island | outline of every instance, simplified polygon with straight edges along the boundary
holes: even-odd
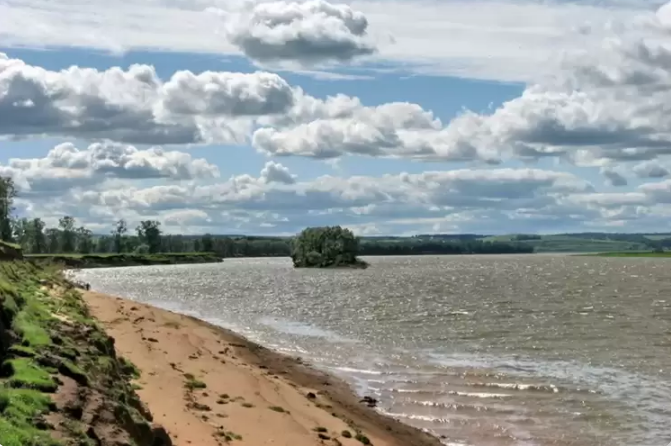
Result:
[[[314,227],[306,228],[293,239],[292,244],[291,258],[295,268],[365,268],[369,265],[356,257],[359,250],[359,241],[350,230],[337,225],[328,227]]]

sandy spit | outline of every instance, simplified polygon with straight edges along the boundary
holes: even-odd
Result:
[[[289,446],[333,445],[360,446],[361,442],[354,438],[346,438],[345,429],[355,436],[357,429],[376,446],[439,446],[439,440],[366,407],[343,381],[303,364],[300,360],[266,349],[230,331],[193,318],[128,300],[93,292],[83,292],[84,297],[93,316],[99,320],[114,339],[118,353],[130,359],[141,371],[137,392],[154,416],[154,421],[165,427],[176,446],[217,446],[225,444]]]

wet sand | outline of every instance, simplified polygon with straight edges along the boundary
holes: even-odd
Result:
[[[337,445],[361,445],[366,436],[374,446],[439,446],[439,440],[421,431],[378,413],[360,400],[343,381],[306,365],[298,358],[289,357],[262,347],[230,331],[193,318],[135,302],[94,292],[83,292],[84,297],[94,317],[98,319],[115,342],[117,352],[132,361],[141,372],[137,392],[154,415],[154,421],[165,427],[176,446],[217,446],[231,442],[240,444],[286,446]]]

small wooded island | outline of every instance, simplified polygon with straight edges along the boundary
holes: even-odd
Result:
[[[330,227],[314,227],[305,229],[293,239],[291,255],[294,267],[299,268],[365,268],[369,265],[355,256],[359,250],[359,241],[349,229],[345,229],[339,226]]]

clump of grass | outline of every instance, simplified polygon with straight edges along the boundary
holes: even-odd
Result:
[[[34,419],[44,414],[48,413],[53,404],[48,396],[37,390],[27,389],[14,389],[0,388],[0,436],[3,446],[60,446],[61,444],[52,438],[48,433],[41,431],[35,426]]]
[[[195,380],[187,380],[185,383],[185,387],[189,390],[196,390],[203,389],[207,388],[207,384],[199,380],[193,379]]]
[[[252,408],[255,406],[252,404],[247,402],[243,402],[242,404],[241,402],[241,406],[247,408]]]
[[[88,377],[84,371],[80,369],[77,365],[68,360],[62,360],[59,369],[61,373],[72,378],[79,383],[83,385],[88,385]]]
[[[18,358],[7,360],[2,367],[6,370],[5,374],[10,376],[7,382],[10,387],[19,388],[29,388],[43,391],[44,392],[53,392],[57,389],[57,385],[47,371],[39,366],[31,358]]]
[[[122,373],[127,376],[136,379],[140,378],[141,374],[140,370],[130,361],[123,357],[119,357],[118,360]]]
[[[370,445],[371,443],[368,437],[364,435],[361,433],[357,433],[357,436],[356,434],[355,439],[365,445]]]
[[[22,345],[12,345],[8,350],[9,353],[14,356],[27,357],[36,357],[36,351],[31,347],[26,346]]]
[[[51,317],[46,312],[43,306],[34,301],[30,301],[25,303],[12,322],[12,327],[16,333],[21,337],[22,344],[33,347],[41,347],[51,345],[51,339],[45,327],[49,325],[46,321]]]
[[[185,373],[184,376],[186,378],[185,387],[189,390],[195,390],[208,388],[205,382],[196,379],[194,375],[190,373]]]
[[[270,406],[269,409],[279,413],[289,413],[283,407],[279,406]]]
[[[329,431],[324,427],[320,426],[319,426],[313,429],[315,432],[319,432],[324,433]]]
[[[347,438],[352,438],[352,435],[350,431],[348,430],[343,430],[341,433],[342,437]]]

